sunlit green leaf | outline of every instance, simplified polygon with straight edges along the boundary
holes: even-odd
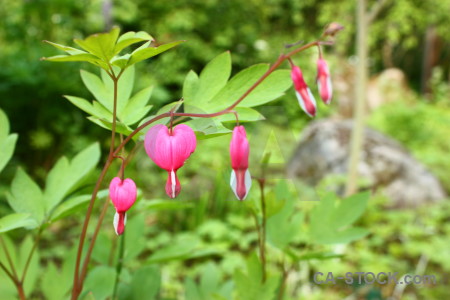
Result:
[[[180,44],[185,41],[175,41],[177,42],[173,42],[161,45],[157,47],[150,47],[149,48],[150,42],[145,43],[145,44],[134,51],[132,53],[129,62],[128,61],[128,66],[132,65],[136,63],[152,57],[157,55],[170,49]]]
[[[86,51],[108,62],[115,54],[115,45],[120,31],[118,27],[114,27],[110,32],[106,33],[101,33],[92,35],[83,40],[77,39],[74,40],[76,44],[77,44]]]
[[[143,266],[138,269],[134,272],[133,277],[131,282],[132,298],[134,300],[141,300],[144,294],[146,299],[151,300],[156,298],[160,288],[161,282],[161,275],[159,269],[155,266]]]
[[[116,272],[115,272],[114,268],[106,266],[97,266],[90,271],[87,276],[85,282],[83,290],[82,295],[87,295],[88,293],[92,293],[96,300],[103,300],[112,295],[112,288],[114,284],[115,276]]]
[[[8,202],[15,212],[20,213],[30,214],[30,217],[34,219],[39,223],[43,222],[45,211],[45,203],[43,198],[43,194],[41,190],[37,184],[30,178],[26,172],[19,168],[16,173],[11,185],[10,193],[7,193]]]
[[[133,44],[145,41],[152,41],[155,39],[147,33],[143,31],[138,31],[140,32],[128,32],[120,36],[114,49],[114,55],[118,54],[122,50],[127,47]]]
[[[11,158],[13,154],[16,143],[18,136],[17,134],[9,134],[9,122],[7,117],[5,113],[0,109],[0,173]]]
[[[88,117],[89,120],[98,125],[106,129],[111,130],[112,130],[112,122],[102,118]],[[116,131],[117,133],[121,133],[127,136],[133,131],[131,128],[122,123],[117,121],[116,124]]]
[[[18,213],[14,213],[16,214],[11,214],[0,218],[0,233],[6,232],[12,230],[19,228],[25,227],[31,227],[33,228],[37,226],[36,221],[32,219],[30,219],[30,214]]]

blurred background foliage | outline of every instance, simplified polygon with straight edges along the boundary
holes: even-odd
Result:
[[[1,212],[8,211],[3,195],[18,166],[22,166],[42,185],[48,172],[62,154],[72,157],[94,141],[99,141],[105,151],[109,142],[109,135],[85,119],[85,114],[71,105],[62,95],[75,95],[89,99],[93,98],[84,87],[79,74],[80,63],[57,64],[39,61],[40,57],[56,55],[56,51],[41,40],[48,40],[73,46],[72,39],[107,30],[113,25],[121,26],[122,32],[145,30],[154,36],[157,44],[186,39],[184,44],[137,67],[136,91],[151,85],[155,86],[152,101],[156,109],[180,98],[183,80],[189,70],[200,71],[208,61],[226,50],[231,50],[234,74],[251,64],[274,61],[287,44],[301,40],[308,41],[318,37],[327,23],[334,21],[344,24],[345,30],[338,36],[336,45],[324,51],[333,73],[343,76],[351,87],[352,77],[345,72],[344,65],[352,67],[355,63],[355,1],[309,0],[255,0],[247,1],[193,0],[155,1],[133,0],[112,1],[106,0],[30,0],[26,1],[3,0],[0,9],[0,105],[10,119],[11,131],[20,134],[13,159],[0,176]],[[449,87],[450,55],[449,18],[450,0],[385,0],[379,15],[370,27],[370,74],[374,76],[387,68],[396,67],[406,74],[408,93],[374,111],[369,118],[370,125],[397,139],[440,178],[449,193],[450,143],[450,91]],[[213,253],[212,258],[172,262],[165,265],[163,298],[175,298],[186,288],[194,300],[196,285],[183,277],[199,279],[201,274],[220,272],[221,293],[227,295],[227,283],[233,275],[233,270],[246,263],[243,254],[255,245],[256,234],[248,223],[245,209],[236,206],[227,183],[229,175],[227,141],[227,136],[202,142],[180,177],[184,191],[182,200],[196,200],[191,208],[160,213],[144,219],[138,212],[130,225],[152,239],[139,241],[140,252],[134,254],[131,267],[139,265],[138,254],[146,258],[155,250],[179,239],[183,248],[194,239],[196,244],[207,244],[228,254],[222,256]],[[349,255],[343,260],[336,259],[300,265],[305,269],[347,271],[394,271],[414,273],[421,257],[427,257],[427,274],[446,274],[450,272],[448,246],[450,207],[445,203],[417,211],[385,211],[384,205],[387,199],[378,198],[370,203],[367,216],[361,223],[370,228],[370,236],[343,249],[338,246],[328,248]],[[253,163],[258,164],[266,151],[272,152],[272,163],[281,164],[287,162],[301,130],[309,120],[300,110],[292,91],[273,105],[264,106],[261,111],[269,120],[249,126],[252,146],[257,154]],[[160,187],[166,176],[152,164],[143,151],[139,151],[127,170],[127,176],[136,178],[147,198],[163,198],[164,194]],[[70,245],[58,243],[68,237],[76,237],[77,233],[69,230],[79,222],[74,218],[53,227],[43,235],[43,243],[57,248],[44,247],[40,253],[42,261],[61,264]],[[309,295],[309,299],[341,299],[350,292],[357,295],[361,287],[338,286],[305,288],[309,279],[299,272],[299,281],[291,286],[288,293]],[[317,50],[313,49],[294,59],[304,70],[307,82],[313,85]],[[404,299],[445,299],[444,284],[433,288],[426,287],[407,290],[414,295]],[[100,264],[107,264],[103,251],[116,247],[109,232],[100,237],[104,246],[96,251],[94,260]],[[319,104],[319,118],[337,114],[336,101],[329,108]],[[369,287],[375,295],[391,294],[393,286],[383,287]],[[314,191],[306,187],[302,191],[303,200],[314,200]],[[435,37],[431,60],[426,54],[430,35]],[[98,71],[87,65],[80,66],[93,73]],[[23,232],[19,231],[11,236],[16,239]],[[125,274],[125,280],[131,281],[132,275]],[[378,1],[368,1],[372,6]]]

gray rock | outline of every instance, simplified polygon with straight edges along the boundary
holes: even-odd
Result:
[[[422,164],[412,157],[404,147],[394,140],[372,129],[366,128],[361,161],[358,166],[358,173],[367,180],[370,188],[375,189],[381,187],[387,197],[391,199],[393,207],[416,207],[422,204],[442,201],[446,195],[438,179],[429,172]],[[322,120],[313,122],[303,131],[301,140],[288,166],[288,176],[299,178],[310,184],[314,185],[328,175],[337,174],[345,174],[347,170],[349,154],[349,148],[352,124],[352,120]]]

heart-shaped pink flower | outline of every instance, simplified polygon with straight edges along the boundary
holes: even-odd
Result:
[[[145,137],[144,144],[146,152],[151,159],[160,167],[168,172],[168,177],[165,189],[168,196],[174,198],[178,195],[181,189],[180,183],[175,172],[184,165],[184,163],[195,150],[196,146],[196,137],[194,132],[189,126],[182,124],[176,126],[170,131],[165,125],[159,124],[149,129]]]
[[[230,183],[232,189],[236,196],[240,200],[244,200],[248,194],[249,190],[251,186],[251,176],[248,170],[249,161],[249,144],[246,136],[246,132],[244,126],[236,126],[233,131],[232,137],[230,145],[230,153],[232,168]]]
[[[123,234],[126,221],[126,211],[130,209],[133,204],[135,203],[137,194],[137,189],[134,181],[128,178],[124,180],[118,177],[112,178],[109,188],[109,194],[112,202],[116,210],[116,213],[114,217],[114,227],[117,235]]]
[[[317,83],[319,90],[320,95],[325,104],[330,104],[332,96],[332,87],[330,75],[328,66],[325,60],[321,58],[319,58],[317,62]]]

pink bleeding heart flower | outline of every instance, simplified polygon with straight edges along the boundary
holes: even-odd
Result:
[[[316,102],[309,88],[305,82],[301,71],[298,66],[292,65],[291,76],[292,80],[293,80],[297,98],[301,107],[310,117],[314,117],[316,113]]]
[[[240,200],[244,200],[248,194],[249,190],[251,187],[251,176],[248,170],[249,150],[249,144],[246,136],[246,132],[244,126],[236,126],[233,131],[232,137],[230,145],[230,152],[232,168],[230,183],[232,189],[236,196]]]
[[[136,199],[137,191],[136,185],[132,179],[128,179],[123,180],[118,177],[112,178],[109,188],[109,194],[112,202],[116,210],[113,223],[117,235],[123,234],[126,222],[126,211],[128,211],[134,203]]]
[[[144,144],[146,152],[151,159],[160,167],[168,172],[168,177],[165,188],[167,195],[171,198],[175,198],[180,192],[181,186],[176,173],[178,169],[182,167],[185,162],[195,150],[196,146],[196,137],[194,131],[188,126],[184,124],[177,125],[170,131],[165,125],[159,124],[149,129],[145,137]]]
[[[317,69],[318,71],[317,76],[317,83],[320,95],[325,104],[330,104],[332,96],[332,87],[330,75],[328,66],[325,60],[321,58],[319,58],[317,64]]]

